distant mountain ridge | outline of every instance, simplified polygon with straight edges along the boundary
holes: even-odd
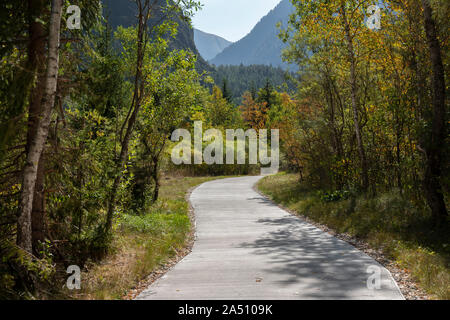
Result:
[[[207,33],[197,29],[194,29],[194,41],[197,48],[201,56],[207,61],[212,59],[215,57],[231,44],[233,43],[219,36],[213,34]]]
[[[286,26],[290,15],[295,9],[289,0],[282,0],[279,4],[264,17],[262,18],[249,34],[237,42],[233,43],[209,62],[215,65],[238,65],[242,64],[247,66],[257,64],[270,65],[287,69],[293,69],[293,67],[282,61],[281,55],[283,50],[286,46],[278,37],[279,30],[276,25],[280,22]]]

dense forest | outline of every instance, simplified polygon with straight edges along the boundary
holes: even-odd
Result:
[[[291,16],[290,25],[281,35],[290,45],[285,54],[286,58],[302,67],[302,81],[297,99],[299,112],[294,112],[289,122],[279,124],[295,127],[294,131],[287,134],[293,138],[287,148],[293,152],[291,162],[297,164],[297,168],[308,173],[321,185],[330,189],[355,188],[374,194],[383,190],[395,188],[414,197],[418,203],[425,201],[429,205],[435,224],[442,224],[448,217],[444,194],[448,194],[448,163],[448,104],[445,79],[448,72],[448,27],[449,7],[445,1],[433,2],[433,6],[426,0],[420,2],[414,1],[386,2],[381,18],[382,28],[371,30],[365,23],[367,1],[299,1],[293,1],[297,11]]]
[[[279,67],[275,67],[264,65],[254,65],[246,66],[242,65],[236,66],[229,65],[225,66],[216,66],[211,75],[215,83],[220,86],[226,97],[231,96],[231,101],[237,104],[241,103],[242,97],[246,91],[253,92],[253,96],[258,89],[264,87],[268,82],[276,89],[280,91],[294,92],[296,88],[296,74],[288,72]]]
[[[193,42],[191,18],[201,5],[195,0],[137,0],[127,3],[133,14],[126,16],[127,24],[120,23],[120,18],[109,18],[97,0],[31,0],[27,1],[3,0],[0,8],[0,299],[42,299],[58,296],[65,281],[67,267],[74,264],[84,268],[103,261],[117,250],[116,241],[127,225],[133,230],[145,230],[151,237],[148,248],[167,240],[160,251],[171,255],[173,242],[182,247],[189,218],[171,215],[177,210],[187,210],[184,194],[176,201],[160,203],[162,185],[172,177],[181,185],[181,177],[256,174],[258,167],[250,165],[175,165],[169,160],[174,143],[170,138],[175,129],[184,128],[193,132],[194,121],[203,121],[203,130],[214,128],[222,132],[229,128],[257,129],[279,129],[283,169],[298,175],[297,184],[319,192],[321,201],[330,202],[360,198],[373,200],[394,195],[409,205],[396,209],[397,219],[388,228],[405,229],[444,258],[444,269],[448,267],[449,136],[448,131],[449,6],[447,1],[411,0],[384,1],[380,29],[371,29],[366,8],[377,1],[355,0],[291,0],[294,10],[287,25],[276,31],[285,43],[284,59],[298,66],[298,74],[287,73],[280,68],[259,65],[210,67],[190,46]],[[67,28],[72,22],[67,10],[70,3],[82,9],[81,29]],[[448,293],[448,273],[441,275],[441,291]],[[355,210],[355,200],[349,200],[353,207],[334,218],[339,219]],[[421,225],[421,232],[412,233],[417,224]],[[166,226],[171,232],[155,232]],[[139,270],[143,278],[150,270]]]
[[[283,151],[291,169],[299,173],[296,184],[275,183],[270,189],[286,205],[292,204],[297,211],[344,232],[349,232],[372,243],[413,273],[426,289],[444,299],[449,298],[449,219],[448,215],[449,185],[449,105],[448,98],[449,50],[449,1],[408,0],[384,1],[382,8],[370,10],[370,5],[380,5],[375,1],[324,1],[292,0],[296,11],[291,16],[288,27],[281,31],[280,37],[289,44],[284,53],[286,59],[297,64],[301,71],[301,80],[293,108],[276,126],[280,128]],[[305,196],[305,188],[318,191],[316,195]],[[277,190],[282,190],[286,193],[281,195]]]
[[[170,44],[176,37],[180,20],[186,22],[199,5],[193,1],[182,1],[165,5],[162,1],[142,0],[135,2],[136,21],[133,26],[113,28],[104,16],[97,0],[76,1],[83,10],[82,29],[67,29],[66,2],[59,0],[25,2],[9,1],[2,3],[1,50],[1,149],[0,168],[1,288],[1,297],[27,298],[55,294],[55,283],[65,276],[65,268],[70,265],[84,266],[90,261],[97,261],[109,254],[115,234],[114,230],[131,216],[146,214],[158,201],[162,173],[177,170],[167,159],[171,145],[170,136],[175,128],[192,128],[193,121],[203,120],[204,127],[233,128],[250,127],[251,115],[261,115],[262,107],[281,99],[268,82],[266,88],[241,108],[248,109],[248,118],[243,117],[240,108],[229,102],[218,86],[202,85],[210,82],[196,67],[196,56],[189,50],[174,49]],[[190,174],[198,175],[241,174],[250,172],[248,165],[223,168],[205,166],[184,169]],[[162,12],[165,18],[155,24],[151,16]]]

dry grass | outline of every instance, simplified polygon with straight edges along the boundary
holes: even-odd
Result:
[[[355,196],[347,200],[328,202],[323,201],[316,190],[312,190],[299,183],[297,174],[281,174],[274,176],[266,177],[259,183],[258,188],[275,202],[280,204],[291,210],[316,222],[327,226],[338,233],[346,233],[366,241],[371,247],[382,250],[384,254],[393,260],[401,267],[409,271],[413,278],[424,290],[437,299],[450,299],[450,248],[448,242],[449,229],[436,230],[431,226],[428,217],[428,213],[415,207],[411,202],[395,193],[387,193],[374,198]]]
[[[122,298],[142,280],[174,256],[188,245],[187,237],[191,229],[191,225],[189,217],[189,205],[185,198],[188,190],[204,182],[220,178],[221,177],[200,177],[190,178],[184,177],[168,178],[163,179],[160,194],[160,198],[148,214],[141,216],[124,215],[118,222],[115,228],[112,253],[100,263],[90,265],[82,275],[82,290],[71,294],[70,298],[81,299],[112,300]]]

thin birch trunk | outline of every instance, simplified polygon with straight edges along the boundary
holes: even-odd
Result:
[[[45,89],[42,101],[42,112],[38,121],[37,131],[35,136],[31,138],[31,143],[27,152],[26,162],[23,171],[21,192],[19,206],[19,216],[17,226],[17,244],[22,248],[28,252],[32,253],[32,223],[31,215],[38,169],[39,161],[47,139],[50,123],[52,110],[54,105],[56,93],[59,65],[59,50],[62,12],[62,0],[52,0],[52,7],[50,19],[48,46],[48,54],[47,67],[45,79]]]
[[[345,30],[345,35],[347,43],[348,57],[350,61],[350,72],[351,94],[355,135],[356,135],[359,156],[361,164],[362,176],[362,190],[367,191],[369,186],[368,167],[366,155],[359,121],[359,113],[358,89],[356,75],[356,62],[354,49],[353,40],[350,33],[350,27],[349,22],[347,19],[346,13],[344,5],[341,8],[343,21]]]
[[[28,0],[29,20],[29,35],[28,60],[29,70],[33,70],[33,74],[36,78],[36,85],[31,91],[29,104],[27,141],[26,150],[29,151],[33,140],[36,135],[42,111],[42,100],[45,88],[46,58],[46,39],[47,33],[45,29],[44,23],[36,18],[41,16],[46,7],[45,0]],[[45,169],[44,150],[39,161],[31,216],[32,218],[32,242],[34,255],[39,253],[39,242],[44,241],[45,231],[45,203],[44,199]]]
[[[150,2],[147,0],[142,5],[141,0],[135,0],[138,7],[138,37],[136,63],[136,68],[133,99],[129,114],[129,119],[127,119],[122,127],[123,130],[126,127],[125,135],[121,143],[121,150],[119,158],[117,162],[117,170],[111,191],[108,206],[105,227],[105,232],[108,233],[111,231],[116,203],[116,199],[122,176],[122,172],[125,166],[128,155],[129,144],[131,139],[138,116],[139,111],[141,106],[144,88],[144,81],[142,78],[142,70],[147,41],[147,22],[148,22],[151,9]]]

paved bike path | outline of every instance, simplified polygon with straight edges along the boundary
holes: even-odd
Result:
[[[280,208],[254,191],[253,186],[262,177],[239,177],[207,182],[195,189],[190,198],[196,216],[196,239],[192,252],[165,275],[138,296],[138,300],[208,300],[223,299],[248,300],[337,299],[404,299],[398,287],[388,271],[374,260],[349,244],[338,239]],[[381,288],[373,290],[367,288],[367,279],[374,273],[368,273],[369,268],[380,271],[381,281]]]

